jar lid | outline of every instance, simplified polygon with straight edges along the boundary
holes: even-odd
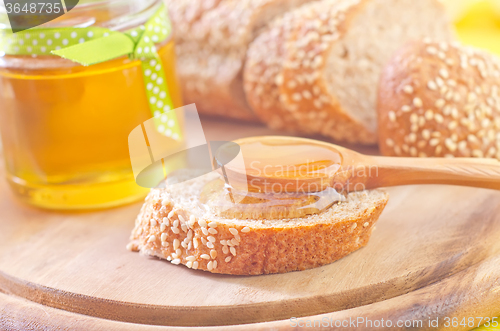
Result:
[[[69,10],[67,13],[59,17],[40,26],[46,28],[71,27],[88,27],[92,26],[108,28],[108,29],[121,31],[129,29],[144,23],[147,19],[153,15],[161,3],[161,0],[79,0],[77,5]],[[5,4],[1,1],[0,4],[0,29],[10,29],[10,25]],[[62,2],[63,7],[65,2]]]

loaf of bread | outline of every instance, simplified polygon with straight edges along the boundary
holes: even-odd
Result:
[[[184,96],[185,104],[196,103],[198,111],[203,114],[215,115],[249,121],[259,121],[248,105],[243,90],[242,71],[248,46],[262,28],[275,17],[291,9],[311,0],[166,0],[174,27],[177,56],[177,70]]]
[[[379,136],[381,152],[387,156],[453,157],[484,157],[500,159],[500,59],[490,54],[454,43],[440,43],[427,41],[413,42],[396,53],[384,71],[380,83],[378,110],[381,130]]]
[[[244,275],[252,275],[287,272],[312,268],[333,262],[366,245],[370,236],[374,225],[387,203],[388,197],[384,191],[379,190],[349,193],[345,202],[335,204],[321,213],[300,218],[282,219],[234,219],[220,217],[200,206],[199,196],[206,183],[220,175],[212,173],[175,185],[170,185],[163,189],[152,189],[137,219],[128,249],[167,260],[174,264],[183,264],[190,268],[225,274]]]
[[[166,0],[174,26],[177,54],[177,68],[186,104],[196,103],[200,113],[250,121],[263,121],[273,128],[309,134],[321,134],[342,141],[372,144],[377,141],[376,92],[381,69],[394,50],[411,40],[431,36],[436,40],[451,40],[453,36],[450,25],[438,0],[320,0]]]
[[[437,40],[453,40],[453,33],[442,6],[437,0],[323,0],[305,5],[278,18],[253,41],[248,50],[244,74],[244,83],[247,99],[258,116],[273,128],[313,134],[321,134],[344,142],[372,144],[377,143],[377,115],[376,111],[377,87],[383,67],[394,52],[410,40],[431,36]]]

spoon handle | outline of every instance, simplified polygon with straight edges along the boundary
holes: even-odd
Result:
[[[367,189],[378,187],[385,187],[401,185],[422,184],[444,184],[466,186],[491,189],[500,190],[500,162],[495,159],[459,158],[405,158],[383,157],[371,157],[370,168],[370,172],[365,183]]]

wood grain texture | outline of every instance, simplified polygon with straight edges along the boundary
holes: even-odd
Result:
[[[0,293],[0,329],[29,329],[38,322],[46,328],[97,329],[109,330],[152,329],[151,325],[186,326],[238,325],[238,330],[246,323],[270,322],[246,325],[247,329],[290,328],[289,317],[317,316],[337,318],[365,316],[375,319],[421,318],[451,316],[491,316],[499,314],[500,268],[500,192],[469,188],[444,186],[411,186],[390,189],[391,201],[378,223],[368,246],[333,264],[310,270],[284,274],[248,277],[217,275],[189,269],[129,252],[125,249],[140,203],[110,210],[87,213],[57,213],[38,210],[18,203],[2,181],[0,188]],[[251,135],[269,134],[268,129],[212,123],[209,130],[220,139],[233,139]]]
[[[395,326],[399,320],[422,320],[422,330],[451,330],[444,326],[444,316],[460,318],[474,316],[492,317],[500,314],[498,294],[500,290],[500,271],[498,267],[500,261],[499,257],[494,257],[436,283],[418,290],[390,299],[364,306],[337,312],[306,317],[300,320],[304,323],[308,320],[322,320],[345,321],[362,317],[366,320],[390,320]],[[142,331],[165,330],[193,330],[187,327],[156,326],[125,323],[72,313],[38,304],[21,298],[0,293],[0,329],[7,331],[28,330],[66,330],[83,331],[90,330],[123,331],[137,330]],[[232,326],[199,327],[195,329],[204,331],[225,330],[229,331],[236,330],[293,330],[293,323],[289,320],[276,321]],[[325,329],[336,330],[355,330],[361,328],[337,327],[333,326]],[[437,318],[441,321],[437,327],[429,327],[428,322]],[[457,291],[457,284],[463,284],[464,291]],[[471,328],[459,326],[453,330],[468,330]],[[363,327],[364,330],[380,330],[380,328]],[[394,327],[393,330],[408,330],[404,327]]]

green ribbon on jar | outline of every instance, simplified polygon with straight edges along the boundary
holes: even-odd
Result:
[[[141,64],[147,97],[157,130],[161,133],[176,140],[182,139],[182,132],[179,122],[173,109],[173,105],[166,80],[162,62],[157,51],[155,44],[166,40],[171,34],[172,30],[165,6],[162,4],[158,11],[144,24],[123,33],[100,27],[91,27],[79,28],[75,27],[53,28],[37,28],[14,33],[6,29],[0,29],[0,54],[15,55],[52,55],[61,57],[86,66],[109,61],[126,55],[132,60],[140,60]]]

